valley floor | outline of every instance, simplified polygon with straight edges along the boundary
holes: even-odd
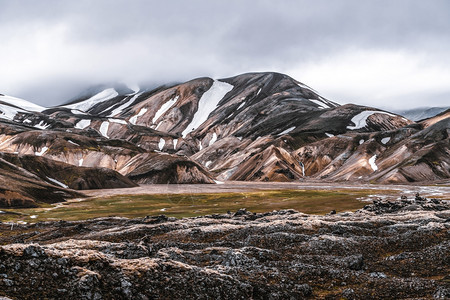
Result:
[[[42,221],[73,220],[83,220],[92,218],[113,216],[132,218],[159,215],[163,214],[169,217],[193,217],[211,214],[220,214],[245,208],[253,212],[260,213],[276,210],[291,209],[310,214],[325,214],[331,211],[341,212],[358,210],[374,200],[398,200],[401,196],[414,197],[417,192],[427,197],[445,200],[450,200],[450,186],[446,185],[420,186],[408,185],[379,185],[343,183],[298,182],[294,183],[275,183],[239,182],[235,181],[216,184],[161,184],[143,185],[133,188],[89,190],[84,192],[88,197],[75,199],[51,205],[47,204],[37,208],[7,209],[0,210],[0,221],[20,223],[34,223]]]
[[[382,193],[387,197],[393,197],[397,198],[397,192],[407,196],[411,196],[419,193],[431,197],[435,197],[450,201],[450,182],[440,185],[419,185],[415,184],[407,185],[388,185],[359,183],[341,183],[317,181],[293,182],[254,182],[232,181],[227,181],[216,184],[143,184],[138,187],[117,189],[88,190],[82,191],[87,195],[93,197],[104,197],[120,195],[157,194],[183,194],[241,192],[272,190],[295,190],[363,190]],[[391,192],[396,191],[394,195],[387,193],[383,193],[383,191]]]

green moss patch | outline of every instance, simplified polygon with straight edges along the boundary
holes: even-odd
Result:
[[[224,213],[228,211],[234,212],[241,208],[245,208],[252,212],[264,212],[285,209],[294,209],[304,213],[313,214],[326,214],[333,210],[338,212],[347,211],[353,211],[363,207],[365,203],[357,199],[366,197],[374,191],[353,190],[271,190],[254,192],[232,193],[176,194],[138,195],[123,195],[101,198],[92,198],[79,202],[68,202],[55,209],[48,210],[48,208],[19,209],[14,211],[23,215],[0,214],[0,221],[20,221],[33,222],[51,220],[80,220],[98,217],[117,216],[133,218],[151,215],[165,215],[179,218]]]

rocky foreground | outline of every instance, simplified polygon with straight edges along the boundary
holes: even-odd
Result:
[[[148,217],[140,219],[104,218],[73,222],[49,222],[26,225],[0,223],[0,296],[16,299],[260,299],[299,299],[303,298],[334,299],[367,299],[382,298],[401,299],[434,298],[449,299],[450,292],[450,205],[442,201],[418,197],[394,202],[377,201],[354,213],[329,214],[325,216],[309,215],[291,210],[277,211],[256,215],[243,209],[235,213],[184,219],[168,218],[164,216]]]

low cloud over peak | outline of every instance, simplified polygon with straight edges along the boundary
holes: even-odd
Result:
[[[188,80],[200,76],[225,77],[251,71],[274,71],[286,73],[310,85],[329,98],[343,103],[348,102],[389,107],[398,107],[426,102],[430,105],[442,105],[439,95],[450,95],[449,81],[450,23],[447,13],[450,9],[449,1],[349,1],[210,1],[198,0],[187,3],[183,1],[69,1],[0,1],[0,37],[2,44],[0,51],[0,62],[3,71],[0,75],[0,92],[26,98],[44,105],[58,104],[71,97],[76,89],[84,86],[113,81],[162,83]]]

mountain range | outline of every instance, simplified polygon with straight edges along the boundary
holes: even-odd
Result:
[[[450,109],[435,116],[416,122],[401,115],[375,108],[350,104],[340,105],[323,97],[312,88],[286,75],[275,73],[249,73],[222,79],[200,78],[179,84],[174,84],[151,89],[116,86],[93,89],[61,106],[46,108],[24,100],[0,94],[0,207],[34,207],[40,202],[57,202],[81,195],[77,190],[127,187],[150,183],[218,183],[229,180],[246,181],[297,181],[301,180],[346,181],[378,183],[448,182],[450,177]]]

